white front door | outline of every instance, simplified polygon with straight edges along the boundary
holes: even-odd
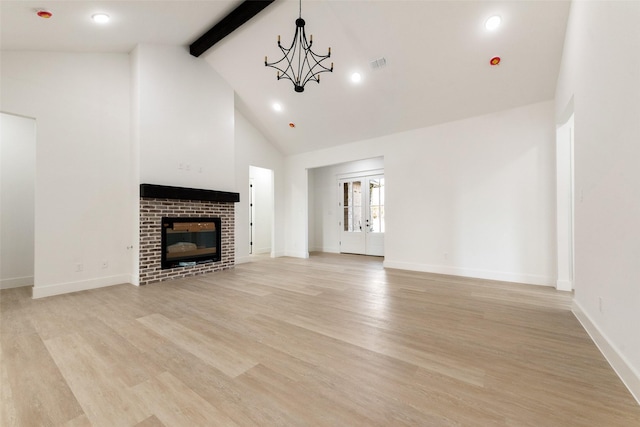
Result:
[[[340,252],[368,255],[384,256],[384,233],[385,229],[384,214],[384,175],[370,176],[344,179],[339,182],[340,196],[339,204],[343,208],[340,222]]]

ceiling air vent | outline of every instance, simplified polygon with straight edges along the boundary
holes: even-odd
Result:
[[[373,70],[377,70],[385,67],[386,65],[386,60],[384,57],[380,57],[382,58],[375,59],[370,62],[370,65]]]

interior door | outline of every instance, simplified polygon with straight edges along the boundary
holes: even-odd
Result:
[[[368,190],[366,200],[367,209],[366,211],[367,215],[365,219],[366,232],[365,233],[365,254],[369,255],[384,256],[384,235],[385,229],[384,210],[385,188],[383,176],[376,176],[367,178],[367,188]]]
[[[342,208],[342,214],[340,222],[340,252],[368,255],[384,256],[384,179],[383,175],[371,176],[344,179],[339,182],[340,196],[339,204]]]

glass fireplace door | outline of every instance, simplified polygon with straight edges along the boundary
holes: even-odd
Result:
[[[162,218],[162,268],[170,268],[198,263],[216,261],[220,260],[220,218]]]

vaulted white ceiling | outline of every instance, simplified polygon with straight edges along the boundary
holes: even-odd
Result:
[[[236,107],[276,146],[285,154],[299,153],[484,114],[551,99],[554,95],[570,3],[566,1],[532,1],[302,0],[302,16],[306,22],[307,34],[313,34],[314,50],[323,53],[331,46],[335,72],[322,74],[320,85],[309,82],[303,93],[295,93],[289,81],[276,81],[276,70],[264,66],[265,54],[272,60],[278,59],[277,36],[281,35],[283,44],[291,42],[299,9],[297,0],[278,0],[200,57],[220,73],[236,91]],[[158,43],[187,46],[238,5],[241,0],[177,1],[4,1],[0,2],[1,38],[2,49],[98,52],[130,52],[137,43]],[[107,25],[98,27],[87,18],[97,11],[107,12],[113,20]],[[486,31],[484,21],[495,14],[502,16],[502,24],[496,31]],[[55,14],[46,21],[35,16],[35,10],[44,6]],[[371,60],[386,58],[386,67],[375,70],[370,67]],[[349,78],[355,70],[362,74],[362,82],[354,85]],[[499,66],[489,66],[489,59],[499,55],[502,60]],[[271,107],[276,101],[283,106],[279,113]]]

